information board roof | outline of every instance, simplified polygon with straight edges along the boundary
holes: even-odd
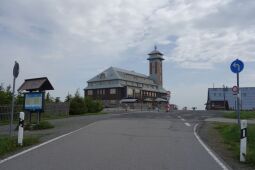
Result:
[[[39,77],[41,78],[26,79],[24,83],[19,87],[18,91],[24,91],[22,90],[31,91],[41,91],[50,90],[54,90],[54,89],[47,77]]]

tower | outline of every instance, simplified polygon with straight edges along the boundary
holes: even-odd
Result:
[[[163,79],[162,74],[162,61],[164,60],[163,55],[162,53],[157,50],[157,46],[155,46],[153,51],[148,54],[149,56],[150,57],[146,60],[149,60],[149,72],[150,78],[154,80],[159,86],[162,86]]]

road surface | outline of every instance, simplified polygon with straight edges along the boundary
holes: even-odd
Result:
[[[194,135],[193,127],[197,123],[205,118],[214,117],[216,113],[200,112],[187,112],[156,113],[150,112],[121,114],[106,120],[101,120],[88,125],[76,132],[38,148],[0,164],[1,170],[55,170],[55,169],[68,170],[72,169],[75,170],[218,170],[222,168],[208,153],[202,146]]]

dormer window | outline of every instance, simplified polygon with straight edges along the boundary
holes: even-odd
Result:
[[[103,74],[100,74],[100,79],[105,79],[106,77],[105,73],[101,73]]]

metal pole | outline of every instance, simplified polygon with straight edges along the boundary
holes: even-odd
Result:
[[[225,99],[225,86],[223,84],[223,91],[224,103],[224,110],[226,110]]]
[[[11,113],[10,128],[10,132],[9,130],[10,136],[13,136],[12,131],[13,117],[14,112],[14,108],[15,98],[14,99],[15,95],[15,82],[16,78],[14,76],[13,80],[13,84],[12,99],[12,106]]]
[[[239,87],[239,73],[237,73],[237,85],[238,89],[237,98],[237,110],[238,122],[239,127],[240,125],[240,103],[239,90],[240,92]]]

